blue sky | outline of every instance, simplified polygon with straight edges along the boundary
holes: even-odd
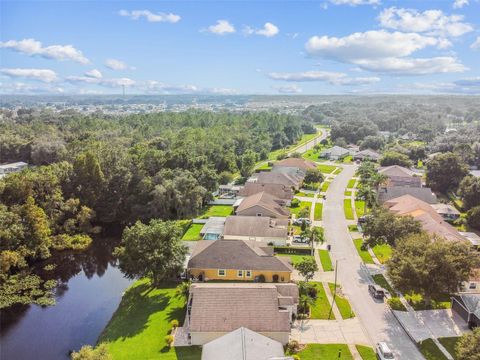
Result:
[[[106,1],[1,1],[0,48],[0,74],[1,92],[18,94],[73,93],[96,93],[119,94],[125,86],[127,93],[152,94],[181,93],[252,94],[457,93],[480,94],[480,0],[406,1],[374,0],[276,1],[271,0],[243,1],[135,1],[128,2]]]

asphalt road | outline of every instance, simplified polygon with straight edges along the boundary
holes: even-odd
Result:
[[[316,145],[320,143],[323,140],[327,138],[329,134],[329,130],[323,128],[319,130],[323,133],[321,135],[294,149],[294,151],[289,152],[288,155],[291,155],[293,152],[304,153],[311,149]]]
[[[338,281],[342,286],[342,290],[348,297],[355,313],[359,318],[367,337],[373,345],[381,340],[387,342],[396,355],[396,359],[413,360],[423,360],[424,358],[383,302],[375,301],[368,293],[368,285],[371,281],[366,269],[362,268],[362,263],[349,234],[346,221],[344,215],[343,206],[344,192],[349,180],[355,175],[355,165],[345,165],[343,171],[335,177],[328,189],[323,207],[323,224],[326,240],[332,247],[331,253],[333,261],[338,261]]]

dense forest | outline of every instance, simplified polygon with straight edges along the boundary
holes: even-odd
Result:
[[[86,248],[98,234],[109,232],[120,233],[123,228],[139,220],[146,222],[153,218],[166,220],[190,218],[198,214],[219,184],[231,181],[235,175],[248,176],[257,161],[266,159],[270,151],[285,147],[299,140],[303,134],[315,132],[313,125],[300,117],[265,112],[238,114],[205,112],[157,113],[116,117],[100,114],[84,115],[71,111],[57,113],[27,109],[18,111],[15,118],[7,111],[0,122],[0,162],[24,161],[32,165],[28,170],[6,176],[0,182],[0,283],[0,308],[17,303],[34,302],[47,305],[52,299],[47,295],[55,283],[44,281],[31,272],[31,265],[39,260],[48,258],[53,251]]]

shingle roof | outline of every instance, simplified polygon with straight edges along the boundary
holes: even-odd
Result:
[[[191,332],[229,332],[240,327],[246,327],[257,332],[290,332],[290,321],[288,311],[279,310],[277,289],[274,284],[234,283],[213,283],[209,284],[193,284],[190,289],[191,299],[191,309],[189,325]]]
[[[314,169],[318,166],[314,163],[314,162],[300,158],[287,158],[277,162],[274,164],[274,168],[279,167],[293,167],[298,168],[303,170]]]
[[[243,188],[239,192],[239,196],[250,196],[263,191],[279,199],[286,200],[291,200],[293,197],[293,192],[291,187],[283,184],[269,183],[247,182]]]
[[[279,205],[275,198],[271,195],[265,192],[262,192],[255,194],[245,198],[240,204],[235,212],[240,213],[245,210],[255,206],[259,206],[268,210],[274,213],[280,217],[288,217],[290,213],[288,210]]]
[[[241,327],[202,346],[202,360],[216,360],[220,359],[237,360],[254,360],[285,359],[284,354],[283,345],[279,342],[262,335],[243,327]]]
[[[354,156],[354,158],[364,159],[365,158],[369,158],[373,160],[377,160],[380,159],[381,155],[373,150],[369,149],[365,149],[356,153]]]
[[[299,187],[303,180],[304,175],[303,173],[299,173],[293,168],[278,168],[274,171],[266,172],[260,172],[256,177],[256,182],[262,184],[279,184],[283,185],[287,187]],[[292,171],[288,169],[294,169]]]
[[[228,269],[251,270],[292,271],[291,265],[282,261],[273,255],[272,248],[259,246],[256,242],[252,241],[238,240],[223,240],[211,241],[206,240],[198,242],[192,253],[191,257],[188,263],[188,269]]]
[[[229,216],[225,222],[224,235],[231,236],[267,237],[282,237],[287,238],[288,228],[288,219],[274,219],[269,217],[241,216]]]
[[[333,147],[322,151],[321,154],[324,155],[337,156],[341,156],[349,153],[349,150],[342,147],[337,146],[333,146]]]
[[[381,204],[389,200],[405,195],[410,195],[418,199],[428,203],[433,204],[437,203],[437,198],[430,188],[422,187],[400,186],[381,188],[378,193],[378,199]]]
[[[456,208],[451,205],[447,204],[433,204],[432,206],[436,211],[438,214],[453,215],[460,215],[460,213]]]
[[[397,165],[393,165],[391,166],[379,168],[378,172],[388,177],[412,177],[416,174],[415,173],[409,169]]]

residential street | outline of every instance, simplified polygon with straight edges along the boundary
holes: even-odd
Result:
[[[373,345],[380,341],[386,341],[395,353],[397,359],[415,360],[424,358],[383,302],[377,302],[369,295],[367,287],[370,279],[356,250],[348,231],[343,209],[344,192],[348,182],[355,174],[355,165],[343,165],[344,170],[336,176],[327,191],[327,197],[323,206],[323,224],[326,240],[332,247],[331,254],[333,262],[338,261],[338,282],[342,285],[343,291],[347,296],[355,313],[360,320],[367,337]]]

